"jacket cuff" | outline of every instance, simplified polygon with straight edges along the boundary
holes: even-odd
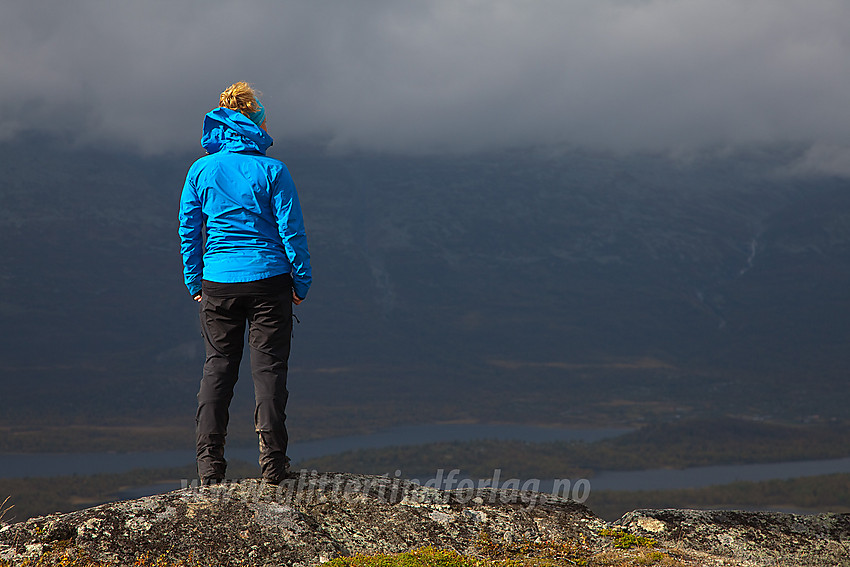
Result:
[[[306,297],[309,287],[302,284],[294,283],[293,287],[295,295],[300,299],[304,299]]]

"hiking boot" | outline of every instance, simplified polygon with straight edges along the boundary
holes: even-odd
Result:
[[[298,477],[298,472],[291,471],[288,461],[284,468],[283,473],[269,476],[264,475],[263,479],[266,483],[274,485],[279,485],[283,481],[289,479],[294,479]]]

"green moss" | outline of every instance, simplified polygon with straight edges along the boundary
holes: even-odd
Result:
[[[604,535],[615,537],[620,541],[636,542],[637,549],[631,552],[606,552],[602,554],[592,554],[584,542],[559,544],[530,542],[525,540],[510,544],[494,543],[484,536],[476,545],[476,553],[471,556],[460,554],[452,550],[442,550],[429,546],[405,553],[391,554],[363,555],[335,559],[323,565],[330,567],[571,567],[592,565],[596,567],[623,567],[627,565],[661,567],[684,567],[685,564],[661,552],[649,549],[655,543],[645,538],[636,538],[622,531],[604,530]],[[16,564],[15,567],[112,567],[116,564],[97,562],[84,552],[70,544],[66,547],[57,545],[51,551]],[[177,559],[166,556],[141,556],[131,563],[121,563],[127,567],[211,567],[192,559]],[[0,560],[0,567],[12,567],[11,562]]]
[[[614,538],[614,547],[621,549],[630,549],[636,547],[654,547],[657,543],[656,541],[650,538],[639,536],[620,530],[604,529],[600,531],[600,535],[612,537]]]
[[[474,559],[462,555],[450,550],[438,550],[432,547],[425,547],[411,552],[398,554],[382,554],[369,556],[363,555],[335,559],[325,564],[329,567],[481,567],[482,563]]]
[[[473,556],[463,555],[451,550],[439,550],[432,547],[427,547],[406,553],[394,554],[362,555],[346,558],[337,558],[326,564],[330,567],[570,567],[587,565],[590,554],[590,550],[584,542],[569,542],[558,544],[547,542],[533,542],[526,540],[518,540],[510,543],[494,542],[484,534],[476,544],[476,552]]]
[[[481,556],[489,560],[485,565],[491,565],[503,567],[517,567],[575,565],[581,566],[586,565],[591,554],[591,550],[586,541],[567,541],[559,543],[530,541],[526,539],[519,539],[508,542],[495,542],[486,534],[482,534],[476,544],[476,549]]]

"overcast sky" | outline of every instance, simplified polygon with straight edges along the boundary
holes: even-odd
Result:
[[[81,140],[98,143],[129,142],[142,151],[169,151],[197,144],[203,114],[217,104],[219,92],[236,80],[247,80],[263,91],[270,131],[276,139],[320,138],[335,148],[408,152],[463,151],[550,144],[625,150],[685,150],[757,142],[791,141],[812,144],[812,164],[850,173],[850,3],[846,0],[441,0],[239,1],[7,0],[0,5],[0,135],[8,139],[24,129],[70,130]]]

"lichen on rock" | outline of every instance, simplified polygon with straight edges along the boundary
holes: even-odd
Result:
[[[60,542],[70,542],[76,550],[103,564],[130,564],[145,557],[169,557],[174,561],[224,565],[314,565],[331,558],[359,554],[394,553],[429,545],[464,552],[470,550],[482,533],[501,540],[506,534],[558,540],[594,533],[605,524],[579,503],[544,496],[484,490],[474,493],[443,491],[385,477],[337,473],[305,473],[276,487],[254,479],[205,487],[193,487],[132,501],[111,503],[76,512],[36,518],[9,527],[0,536],[0,557],[12,565],[48,552]]]
[[[0,565],[23,565],[30,561],[85,557],[94,565],[264,565],[310,566],[347,556],[402,553],[426,547],[480,557],[506,557],[519,552],[566,559],[564,564],[580,563],[595,554],[629,553],[616,548],[612,532],[634,534],[636,541],[659,541],[652,553],[659,557],[668,552],[681,559],[691,550],[699,563],[676,561],[673,565],[777,565],[848,565],[848,518],[844,516],[803,517],[752,513],[639,510],[610,525],[582,505],[567,499],[528,491],[479,489],[444,491],[390,477],[302,471],[300,476],[275,487],[258,480],[244,480],[207,487],[191,486],[177,491],[131,501],[111,503],[76,512],[46,516],[3,527],[0,531]]]
[[[741,565],[781,565],[815,567],[850,566],[850,514],[836,514],[803,515],[774,512],[755,512],[724,510],[690,510],[664,509],[660,510],[636,510],[626,514],[614,523],[620,528],[651,537],[668,544],[675,544],[690,550],[734,559]]]

